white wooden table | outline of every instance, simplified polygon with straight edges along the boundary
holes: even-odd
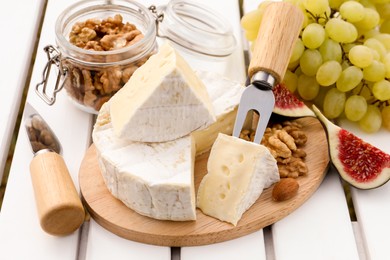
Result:
[[[42,13],[44,1],[28,1],[16,0],[3,3],[0,13],[0,27],[17,39],[11,44],[6,41],[0,41],[3,53],[1,61],[0,94],[0,163],[1,175],[10,140],[14,131],[19,132],[0,215],[0,259],[90,259],[181,259],[185,260],[198,259],[327,259],[389,259],[388,248],[390,229],[389,221],[390,217],[390,183],[372,191],[361,191],[351,188],[351,193],[357,221],[351,220],[343,187],[336,171],[331,168],[327,176],[316,193],[302,206],[284,219],[270,226],[246,236],[234,240],[205,246],[174,248],[147,245],[123,239],[107,231],[93,220],[85,222],[78,232],[65,237],[54,237],[43,232],[39,227],[29,172],[29,164],[33,156],[30,149],[24,128],[16,129],[15,124],[24,86],[29,86],[27,99],[42,115],[57,134],[63,146],[64,151],[63,155],[76,186],[78,187],[78,169],[86,150],[90,145],[93,117],[74,107],[68,100],[64,92],[60,92],[57,102],[50,108],[34,93],[35,84],[41,80],[41,73],[47,59],[42,50],[45,45],[54,43],[54,24],[58,14],[75,0],[48,0],[46,11]],[[203,62],[190,60],[190,64],[196,69],[209,69],[223,74],[235,80],[245,81],[244,47],[239,22],[240,17],[238,0],[198,0],[225,15],[232,24],[239,45],[233,55],[224,63]],[[384,130],[374,135],[365,135],[346,123],[345,127],[379,147],[390,154],[390,134]],[[244,10],[250,10],[256,7],[260,1],[244,1]],[[32,58],[37,32],[41,32],[36,55]],[[159,4],[167,1],[154,1],[143,1],[147,7],[150,3]],[[12,34],[12,30],[21,30],[24,34]],[[12,28],[7,27],[9,20],[15,21]],[[26,75],[32,70],[31,82]],[[43,26],[39,29],[40,19],[43,18]]]

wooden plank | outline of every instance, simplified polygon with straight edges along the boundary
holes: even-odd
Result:
[[[358,252],[355,241],[354,235],[344,194],[337,172],[332,168],[316,193],[300,208],[284,219],[274,224],[272,228],[273,241],[276,259],[291,259],[299,256],[300,259],[359,259]]]
[[[0,45],[2,52],[0,67],[0,120],[1,124],[0,131],[0,180],[1,180],[9,148],[19,109],[20,103],[30,67],[30,64],[35,45],[35,38],[37,34],[44,2],[43,0],[39,0],[21,4],[20,1],[3,1],[0,10],[0,30],[3,36]]]
[[[210,245],[199,246],[191,247],[181,247],[181,260],[195,260],[199,259],[206,260],[222,259],[226,260],[249,259],[257,259],[259,260],[266,259],[266,253],[264,245],[264,241],[263,230],[261,230],[251,234],[238,238],[232,240],[214,244]]]
[[[152,260],[157,259],[166,260],[171,259],[171,252],[169,247],[156,246],[130,241],[120,237],[106,230],[93,220],[91,220],[89,231],[89,236],[87,244],[86,256],[86,260],[125,259],[139,259]]]
[[[390,226],[388,222],[390,218],[390,203],[387,201],[390,196],[390,182],[378,188],[371,190],[359,190],[351,187],[351,193],[357,219],[357,223],[362,236],[362,241],[364,242],[367,259],[384,259],[388,254],[388,234],[390,234]],[[368,142],[390,155],[390,132],[382,128],[378,133],[368,134],[358,129],[356,125],[348,122],[342,122],[342,126],[367,142]]]
[[[76,259],[77,253],[79,236],[77,231],[69,236],[59,237],[51,236],[44,232],[40,227],[37,215],[29,171],[29,164],[33,156],[24,127],[20,127],[18,139],[0,217],[0,232],[1,258],[8,259]],[[79,165],[85,150],[89,145],[92,117],[71,105],[64,93],[61,93],[55,105],[49,108],[34,92],[35,84],[41,81],[42,72],[47,60],[46,56],[41,49],[48,44],[55,44],[54,37],[54,24],[59,14],[69,3],[65,0],[61,1],[57,0],[48,3],[37,55],[27,99],[45,119],[57,135],[63,146],[63,156],[76,187],[78,187],[77,175]],[[15,6],[14,10],[20,8]]]

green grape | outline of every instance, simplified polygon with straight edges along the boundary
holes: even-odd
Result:
[[[352,1],[347,1],[343,3],[342,3],[339,9],[339,11],[342,17],[346,19],[349,22],[357,22],[363,19],[365,14],[364,6],[358,2]]]
[[[361,69],[355,66],[350,66],[342,71],[339,78],[337,79],[336,84],[337,89],[342,92],[347,92],[353,89],[360,83],[363,78],[363,73]]]
[[[386,20],[390,19],[390,2],[386,2],[388,3],[378,4],[376,4],[376,10],[377,10],[379,14],[382,19]]]
[[[367,67],[363,68],[363,79],[374,82],[380,81],[384,79],[386,73],[386,69],[384,64],[383,63],[376,60],[375,60]]]
[[[309,0],[303,0],[304,7],[311,13],[316,16],[323,15],[327,10],[329,6],[328,1],[329,0],[315,0],[317,1]]]
[[[365,114],[367,110],[367,102],[365,98],[361,96],[357,95],[353,95],[349,97],[348,97],[345,104],[344,112],[348,120],[353,121],[359,121]]]
[[[342,70],[344,70],[351,66],[349,62],[345,60],[344,59],[341,65],[342,66]]]
[[[386,78],[390,78],[390,53],[386,54],[383,58],[382,61],[385,67],[386,73],[385,71],[385,76]]]
[[[381,112],[382,118],[382,123],[384,127],[388,130],[390,130],[390,106],[387,106],[383,108]]]
[[[245,31],[255,31],[257,32],[260,26],[261,21],[263,16],[260,9],[256,9],[247,13],[242,17],[241,21],[241,25]]]
[[[344,107],[346,99],[346,95],[345,93],[340,91],[336,88],[331,88],[326,94],[324,98],[323,107],[324,114],[327,118],[331,119],[336,118],[340,116],[344,110]]]
[[[307,75],[308,76],[315,76],[317,72],[318,69],[322,63],[322,57],[319,51],[317,50],[306,49],[303,53],[300,60],[300,67],[303,73]]]
[[[367,111],[366,113],[359,122],[359,125],[362,130],[368,133],[372,133],[377,132],[380,128],[382,124],[382,117],[381,112],[378,107],[374,105],[370,105],[367,107]]]
[[[381,33],[376,29],[375,28],[367,31],[362,32],[361,36],[363,36],[363,41],[364,39],[375,38],[376,34],[377,35]]]
[[[298,76],[294,73],[289,70],[286,70],[286,72],[282,81],[285,85],[292,93],[295,92],[296,89],[298,84]]]
[[[355,46],[357,46],[357,44],[355,43],[350,43],[346,44],[342,44],[342,49],[344,53],[349,53],[351,49]]]
[[[374,4],[384,4],[390,2],[387,0],[370,0],[370,2],[372,2]]]
[[[390,33],[390,20],[384,20],[381,24],[379,31],[382,33]]]
[[[290,58],[290,63],[295,63],[293,62],[299,61],[305,49],[305,47],[301,39],[299,37],[296,42],[293,49],[292,54]]]
[[[357,45],[353,47],[352,47],[349,52],[348,57],[351,63],[356,66],[362,68],[369,66],[372,63],[373,59],[373,54],[370,48],[366,46],[362,45]]]
[[[318,70],[316,75],[316,79],[319,84],[323,86],[329,86],[335,83],[339,77],[342,71],[342,68],[340,64],[336,61],[327,61],[321,65]]]
[[[387,51],[390,51],[390,34],[379,33],[379,34],[374,35],[373,38],[377,39],[383,44]]]
[[[370,30],[374,28],[378,25],[380,21],[380,17],[378,12],[374,9],[372,9],[367,7],[363,10],[365,10],[363,19],[359,21],[354,23],[357,29],[364,31],[366,31]]]
[[[327,87],[324,86],[319,88],[319,92],[314,100],[312,100],[313,104],[315,104],[317,107],[322,108],[323,106],[323,102],[326,94],[329,90],[329,89],[333,88],[333,86]]]
[[[257,37],[258,33],[258,31],[247,31],[249,30],[245,31],[245,38],[249,41],[255,41]]]
[[[329,61],[330,60],[334,60],[340,63],[342,62],[342,49],[339,43],[331,39],[327,38],[319,48],[319,50],[321,54],[323,62]]]
[[[370,48],[370,52],[371,51],[373,56],[373,60],[379,61],[381,58],[379,53],[375,50]]]
[[[319,85],[316,80],[315,77],[311,77],[304,74],[301,74],[298,79],[298,84],[297,89],[298,93],[302,99],[309,101],[309,100],[313,100],[318,94],[320,88]]]
[[[370,0],[359,0],[359,1],[364,7],[368,8],[375,9],[375,4]]]
[[[287,68],[290,70],[294,71],[299,65],[300,61],[298,60],[294,62],[291,62],[289,63]]]
[[[384,45],[377,39],[373,38],[369,38],[364,42],[364,46],[366,46],[374,50],[380,55],[380,59],[384,57],[386,55],[387,51]]]
[[[252,41],[256,40],[259,29],[264,13],[265,8],[273,1],[263,1],[258,7],[258,8],[245,14],[241,19],[241,25],[245,31],[245,37],[249,40],[247,41]]]
[[[310,23],[312,24],[307,25],[305,29],[303,30],[302,35],[302,41],[305,46],[310,49],[315,49],[321,46],[325,39],[325,29],[320,24],[314,23]]]
[[[329,4],[330,8],[335,9],[339,9],[339,8],[341,5],[345,0],[329,0]]]
[[[339,18],[332,18],[326,23],[325,28],[325,30],[329,37],[330,38],[337,42],[342,43],[351,43],[355,41],[357,39],[358,35],[357,29],[354,26],[354,25]]]
[[[371,89],[373,84],[371,83],[366,82],[366,84],[362,85],[362,87],[359,93],[360,96],[364,97],[367,101],[367,102],[371,102],[373,99],[373,95]]]
[[[382,81],[375,82],[372,88],[372,92],[375,98],[376,98],[381,101],[383,101],[390,100],[390,82],[387,80],[380,80]]]

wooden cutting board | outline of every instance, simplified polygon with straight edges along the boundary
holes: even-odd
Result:
[[[105,184],[99,168],[94,144],[89,148],[81,164],[79,175],[79,180],[83,201],[94,220],[108,230],[121,237],[131,240],[149,244],[174,247],[202,245],[216,243],[240,237],[261,229],[280,220],[291,213],[301,205],[317,190],[325,175],[329,164],[328,145],[325,132],[319,121],[315,118],[309,117],[298,119],[307,135],[308,140],[304,148],[307,153],[306,161],[309,171],[308,175],[297,178],[300,185],[298,194],[293,199],[282,202],[274,202],[271,197],[272,187],[266,189],[252,207],[244,213],[237,226],[223,222],[205,215],[197,208],[197,221],[191,221],[179,222],[158,220],[143,216],[135,212],[111,195]],[[207,173],[206,166],[209,153],[197,156],[195,167],[195,184],[196,192],[202,178]]]

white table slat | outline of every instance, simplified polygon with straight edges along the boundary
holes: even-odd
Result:
[[[225,16],[232,24],[238,45],[236,51],[230,56],[222,62],[217,62],[204,59],[195,59],[194,56],[181,52],[185,59],[190,63],[191,67],[195,70],[214,71],[231,79],[243,82],[245,81],[245,76],[244,61],[241,40],[241,30],[239,24],[239,19],[238,2],[234,0],[225,1],[221,0],[214,1],[200,0],[198,2],[206,5],[215,10],[218,10],[220,14]],[[88,236],[87,249],[86,247],[87,259],[94,259],[98,256],[107,254],[106,244],[125,244],[126,242],[121,238],[111,234],[106,230],[100,227],[96,222],[92,221],[90,224],[90,232]],[[115,252],[115,259],[128,259],[130,255],[145,255],[152,256],[157,252],[162,258],[166,257],[165,251],[158,247],[145,245],[128,241],[131,252],[125,250],[119,249]],[[191,252],[195,256],[203,255],[199,253],[204,251],[203,247],[193,247],[186,249],[188,248],[182,248],[183,252]],[[142,1],[145,6],[149,6],[150,4],[161,5],[168,2],[165,0]],[[258,245],[260,248],[264,246],[260,239]],[[224,251],[218,251],[218,255],[224,255]],[[220,8],[222,5],[224,10],[219,10]],[[248,251],[248,247],[244,250]],[[234,242],[230,243],[234,245]]]
[[[24,127],[21,127],[16,147],[11,170],[0,216],[0,250],[2,259],[76,259],[78,246],[79,232],[63,237],[52,236],[42,231],[39,225],[29,171],[29,164],[33,156]],[[78,189],[78,172],[81,161],[89,144],[92,121],[92,116],[76,108],[69,102],[64,93],[60,95],[55,105],[49,108],[34,92],[35,84],[41,80],[42,71],[47,61],[46,55],[41,51],[46,44],[54,44],[54,23],[59,14],[70,2],[65,0],[56,0],[48,3],[37,55],[27,99],[41,114],[55,132],[63,146],[63,156],[75,185]]]
[[[206,260],[222,259],[226,260],[249,259],[257,259],[259,260],[266,259],[266,251],[264,245],[264,241],[263,230],[260,230],[245,236],[231,240],[214,244],[202,246],[188,247],[181,247],[181,260],[195,260],[199,259]]]
[[[388,200],[390,197],[390,181],[381,187],[371,190],[360,190],[353,188],[351,188],[352,197],[359,226],[366,248],[367,259],[383,259],[383,256],[388,254],[389,243],[388,234],[390,234],[390,226],[389,222],[390,216],[390,204]],[[362,139],[374,145],[390,155],[390,133],[388,130],[382,129],[377,133],[373,134],[367,134],[358,129],[356,125],[348,122],[342,122],[342,126],[349,130]]]
[[[156,246],[130,241],[107,231],[93,220],[91,220],[89,231],[89,236],[86,251],[86,260],[126,259],[135,259],[152,260],[156,259],[167,260],[171,260],[171,249],[168,247]],[[100,248],[103,247],[103,250]]]
[[[27,4],[19,1],[3,1],[0,10],[0,30],[3,36],[0,45],[2,51],[0,67],[0,167],[0,180],[2,177],[5,164],[17,116],[22,95],[30,65],[32,55],[35,45],[34,43],[38,28],[38,22],[41,17],[44,0],[38,0]]]
[[[272,226],[273,240],[276,259],[284,260],[297,259],[341,259],[359,259],[358,253],[344,193],[337,173],[332,167],[323,182],[319,188],[307,202],[287,217],[276,223]]]

